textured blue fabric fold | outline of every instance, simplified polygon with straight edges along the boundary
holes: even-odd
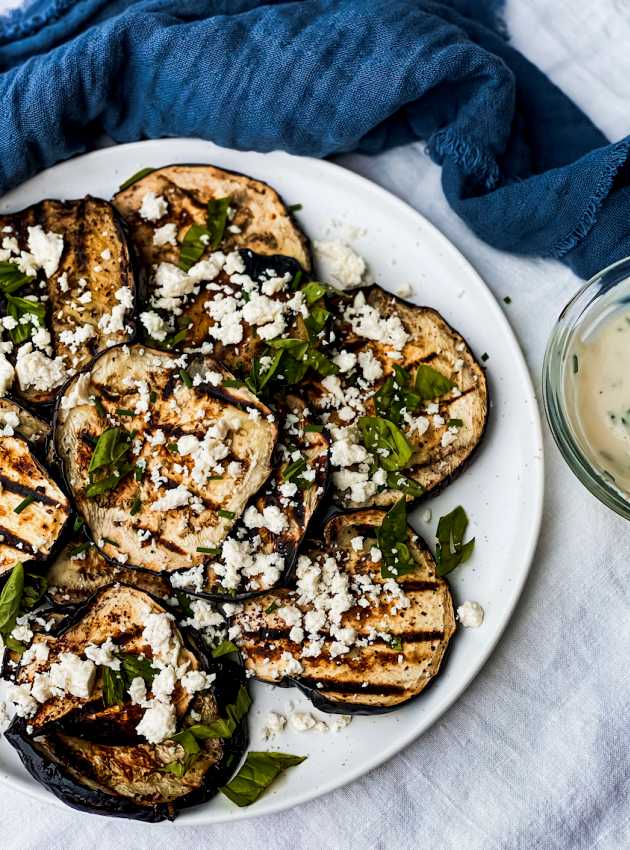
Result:
[[[176,135],[205,137],[225,146],[265,151],[275,149],[321,157],[356,150],[371,153],[423,139],[432,158],[442,166],[442,187],[451,206],[479,237],[499,249],[561,259],[583,277],[630,253],[630,137],[612,144],[566,96],[509,44],[499,18],[500,3],[481,0],[298,0],[292,2],[241,0],[27,0],[26,6],[0,19],[0,187],[1,193],[43,168],[85,150],[94,134],[103,131],[119,142]]]

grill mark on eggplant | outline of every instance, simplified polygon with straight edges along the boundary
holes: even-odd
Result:
[[[0,490],[6,490],[26,498],[32,496],[37,501],[43,504],[55,507],[63,508],[65,506],[58,501],[46,495],[43,485],[40,487],[32,488],[21,484],[13,480],[0,472]]]
[[[158,543],[163,546],[170,551],[176,554],[184,556],[187,554],[186,550],[176,544],[172,541],[168,539],[163,537],[162,535],[158,535],[156,539]]]
[[[355,682],[351,680],[331,679],[324,677],[308,678],[300,677],[299,682],[304,685],[313,689],[317,692],[322,692],[327,691],[333,693],[353,694],[390,695],[406,694],[408,690],[404,685],[388,684],[377,684],[368,682],[364,688],[361,683]],[[323,687],[318,687],[318,685],[323,685]]]
[[[440,630],[418,630],[414,631],[392,632],[391,636],[406,643],[421,643],[444,639],[444,632]],[[278,640],[285,640],[289,641],[290,628],[262,628],[256,632],[247,632],[247,639]],[[377,645],[389,645],[388,641],[379,636],[370,641],[369,647]],[[332,643],[334,639],[330,637],[324,637],[324,644]],[[367,637],[359,632],[357,637],[362,638]]]
[[[30,554],[34,556],[38,554],[38,550],[29,542],[10,531],[0,524],[0,534],[2,538],[2,543],[20,551],[27,547]]]

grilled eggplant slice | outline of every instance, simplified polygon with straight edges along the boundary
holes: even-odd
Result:
[[[161,262],[178,263],[180,249],[168,243],[155,245],[154,227],[171,223],[176,225],[177,243],[181,242],[191,225],[206,226],[208,202],[229,197],[232,213],[219,247],[226,252],[242,247],[264,255],[281,254],[294,259],[306,270],[310,270],[312,263],[309,242],[277,192],[264,182],[235,172],[228,171],[209,165],[171,165],[156,170],[116,194],[113,199],[113,204],[127,222],[133,241],[146,268]],[[167,205],[163,215],[144,219],[140,212],[147,193],[163,198]]]
[[[243,251],[229,255],[213,254],[220,258],[218,266],[213,262],[199,264],[186,273],[174,266],[161,266],[149,280],[149,296],[147,310],[140,313],[142,325],[147,329],[148,344],[173,350],[187,350],[205,345],[211,347],[213,355],[233,371],[245,378],[252,370],[254,358],[260,356],[266,347],[265,334],[274,334],[274,339],[282,337],[300,338],[303,333],[302,314],[307,311],[303,295],[292,290],[291,282],[298,279],[299,266],[294,260],[280,256],[269,257]],[[183,294],[176,299],[164,293],[169,291],[171,277],[180,283]],[[199,283],[198,268],[201,274],[213,278],[206,283]]]
[[[47,442],[52,428],[49,423],[10,398],[0,398],[0,429],[7,434],[11,431],[26,440],[40,456],[44,456]]]
[[[120,220],[111,204],[104,200],[88,196],[82,199],[69,201],[44,200],[22,211],[0,217],[0,229],[8,234],[3,244],[9,267],[14,260],[13,273],[19,276],[22,269],[27,272],[21,283],[14,279],[9,294],[2,297],[2,314],[10,316],[18,323],[9,332],[14,348],[11,356],[16,364],[16,391],[25,401],[39,405],[51,404],[60,387],[71,374],[85,366],[97,351],[128,340],[133,332],[133,306],[135,287],[129,251]],[[25,318],[30,313],[23,299],[35,299],[39,326]]]
[[[44,559],[49,555],[60,535],[70,514],[70,506],[66,496],[35,457],[29,445],[25,440],[15,436],[2,436],[0,443],[0,576],[10,572],[16,563]]]
[[[76,606],[86,602],[98,589],[114,582],[124,583],[138,588],[160,598],[166,598],[173,594],[169,582],[157,575],[144,571],[129,569],[109,563],[95,546],[83,537],[75,536],[65,544],[45,575],[48,584],[47,595],[53,605],[59,607]]]
[[[366,714],[388,712],[418,696],[437,675],[456,623],[448,583],[437,576],[433,557],[423,541],[409,528],[408,547],[418,568],[396,580],[382,578],[380,560],[376,561],[376,531],[386,512],[376,508],[335,515],[325,525],[323,542],[311,542],[298,564],[297,585],[292,589],[282,589],[245,602],[233,618],[232,625],[241,629],[238,641],[246,666],[259,680],[277,685],[297,685],[321,711]],[[342,614],[338,628],[323,625],[327,613],[341,610]],[[310,594],[315,601],[305,601]]]
[[[170,739],[150,744],[134,731],[144,709],[123,697],[123,703],[104,706],[102,684],[105,667],[98,667],[90,696],[86,699],[66,695],[52,697],[40,707],[34,717],[14,719],[6,735],[32,776],[70,806],[78,809],[104,815],[134,818],[153,822],[174,818],[179,810],[208,800],[228,779],[246,747],[246,727],[241,719],[230,738],[200,740],[198,756],[189,764],[182,745]],[[135,588],[120,585],[104,588],[69,619],[55,636],[36,636],[36,642],[45,642],[49,652],[47,660],[32,659],[18,674],[18,682],[24,686],[48,671],[64,652],[82,656],[88,644],[100,645],[109,637],[121,652],[151,659],[152,648],[141,636],[149,615],[168,613],[154,598]],[[177,663],[189,671],[208,670],[216,676],[210,686],[190,696],[177,681],[172,697],[181,730],[194,723],[208,725],[224,715],[226,706],[235,702],[245,679],[236,664],[209,664],[204,654],[198,652],[188,632],[173,627],[172,636],[179,641]]]
[[[305,414],[305,403],[296,396],[289,396],[277,405],[280,433],[273,460],[273,472],[265,485],[250,503],[253,513],[246,511],[232,529],[227,539],[227,549],[216,558],[222,566],[209,564],[205,571],[205,582],[195,570],[171,576],[172,586],[212,598],[240,598],[274,587],[289,576],[302,541],[313,517],[327,492],[328,480],[328,439],[321,431],[314,429]],[[232,561],[232,569],[228,567],[226,560]],[[240,558],[241,564],[233,563]]]
[[[407,303],[376,286],[355,293],[353,302],[333,297],[335,342],[332,356],[337,362],[354,361],[354,366],[331,378],[335,384],[311,383],[307,396],[313,407],[325,412],[334,441],[342,441],[337,453],[333,442],[332,460],[336,500],[345,507],[385,506],[393,504],[404,494],[408,500],[435,493],[450,482],[463,470],[482,440],[488,416],[488,392],[485,372],[462,337],[433,309]],[[365,444],[360,425],[363,416],[391,419],[410,447],[410,458],[396,469],[390,469],[371,450],[361,461],[352,463],[352,447]],[[425,374],[429,369],[428,387],[424,386],[415,409],[406,410],[404,401],[394,384],[394,405],[384,412],[378,397],[388,379],[390,386],[403,369],[409,382],[409,393],[417,393],[415,382],[419,369]],[[386,341],[375,339],[384,327],[391,338]],[[436,377],[442,381],[442,386],[430,388]],[[386,467],[375,476],[374,467],[382,464]]]
[[[272,412],[246,389],[232,386],[234,377],[213,359],[199,355],[181,357],[136,346],[112,348],[96,359],[87,371],[73,379],[64,390],[55,413],[55,449],[74,500],[101,552],[114,563],[159,573],[202,564],[227,535],[251,498],[268,478],[277,431]],[[102,454],[95,445],[107,430],[121,453],[111,490],[106,480],[93,481],[90,468]],[[106,490],[94,496],[93,485]]]

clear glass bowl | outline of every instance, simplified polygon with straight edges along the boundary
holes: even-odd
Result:
[[[571,400],[567,391],[568,376],[573,368],[573,345],[577,338],[582,338],[605,316],[622,306],[630,309],[630,258],[625,258],[599,272],[582,287],[561,313],[548,343],[543,364],[543,395],[546,414],[554,438],[569,467],[591,493],[607,506],[625,518],[630,520],[630,495],[617,488],[607,472],[598,466],[585,446],[571,415]]]

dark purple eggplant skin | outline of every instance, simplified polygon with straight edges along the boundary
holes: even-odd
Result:
[[[230,739],[224,739],[224,756],[220,763],[208,769],[201,787],[172,803],[141,806],[122,796],[108,793],[83,785],[70,776],[61,766],[47,760],[37,749],[27,730],[29,720],[15,717],[4,736],[17,752],[24,766],[33,778],[70,807],[85,812],[111,817],[127,818],[153,823],[175,819],[180,810],[203,804],[217,794],[219,788],[228,782],[241,760],[247,748],[249,739],[247,718],[241,720]],[[197,631],[189,627],[179,627],[185,645],[194,652],[202,668],[217,675],[212,688],[220,709],[235,701],[241,685],[247,687],[247,680],[243,666],[235,661],[222,658],[213,659]],[[94,599],[105,588],[100,588],[86,603],[71,613],[51,634],[58,637],[80,620]],[[178,620],[185,615],[180,609],[168,609]],[[63,732],[63,722],[57,729]],[[162,606],[164,601],[154,597]]]

